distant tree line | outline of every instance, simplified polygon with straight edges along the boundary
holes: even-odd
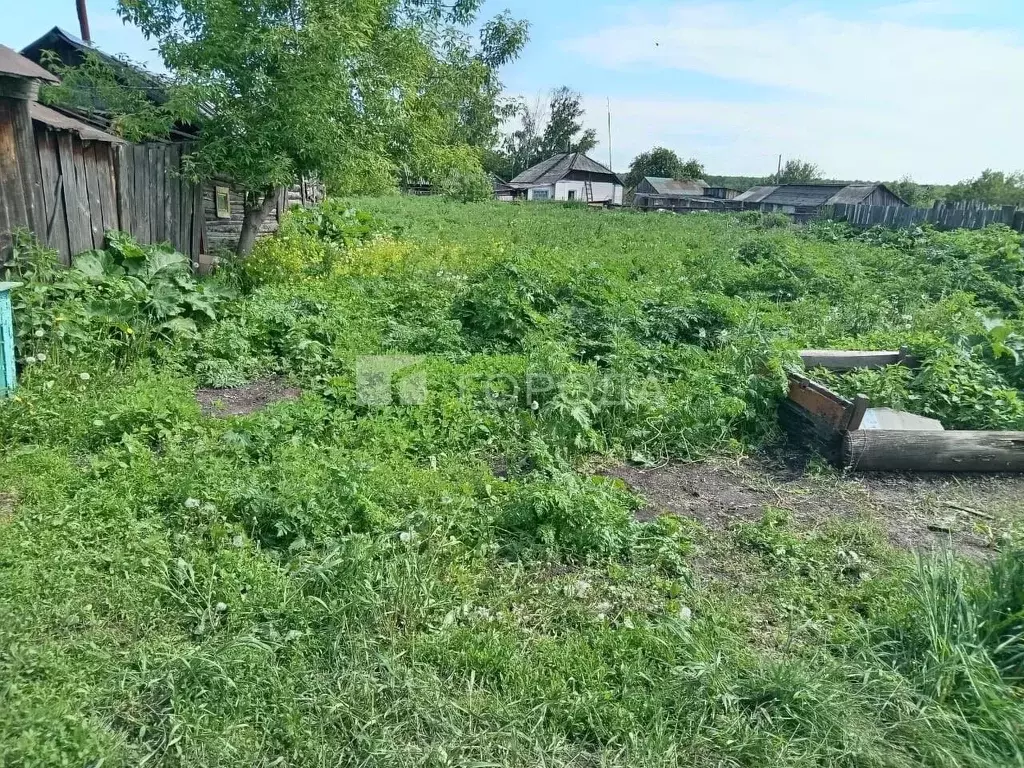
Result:
[[[513,102],[510,109],[511,115],[519,124],[503,137],[497,145],[484,154],[483,164],[485,169],[503,179],[508,180],[541,161],[556,154],[568,152],[589,153],[599,144],[595,129],[583,129],[585,111],[581,103],[581,94],[564,85],[552,90],[546,99],[539,98],[531,105],[521,100]]]

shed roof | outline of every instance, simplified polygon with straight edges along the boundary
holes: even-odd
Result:
[[[862,203],[878,189],[881,187],[891,192],[884,184],[878,183],[855,183],[846,186],[826,202],[830,205],[837,204],[858,204]],[[895,197],[899,198],[899,196],[892,193]]]
[[[840,204],[860,204],[881,187],[889,191],[885,184],[860,182],[849,184],[804,184],[768,185],[755,187],[734,199],[746,202],[801,206],[816,206]]]
[[[124,143],[124,140],[58,111],[37,102],[31,102],[30,107],[30,113],[33,120],[53,128],[74,132],[83,140],[99,141],[111,143]]]
[[[706,181],[699,179],[680,180],[662,177],[644,177],[646,181],[654,188],[657,194],[667,196],[701,196],[709,186]]]
[[[618,176],[606,166],[588,157],[584,153],[575,152],[558,154],[544,160],[519,174],[508,182],[511,186],[519,188],[554,184],[562,179],[572,171],[580,171],[606,175],[614,177],[615,183],[622,183]]]
[[[750,202],[756,202],[779,205],[804,206],[819,206],[827,204],[831,198],[845,189],[846,185],[836,184],[788,184],[782,185],[756,187],[735,199]]]
[[[23,78],[36,79],[54,83],[60,82],[58,78],[33,61],[7,46],[0,45],[0,75],[14,76]]]

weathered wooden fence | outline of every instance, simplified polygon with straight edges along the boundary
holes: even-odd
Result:
[[[186,181],[181,174],[182,145],[155,143],[138,145],[84,140],[69,131],[55,131],[37,124],[36,142],[44,211],[44,229],[35,233],[48,245],[57,250],[63,263],[69,264],[73,255],[102,246],[106,229],[119,229],[130,233],[141,243],[169,242],[179,251],[194,258],[199,254],[203,219],[202,198],[198,185]]]
[[[201,185],[187,181],[182,172],[182,162],[189,149],[186,144],[120,144],[115,151],[114,164],[117,186],[117,203],[119,228],[131,234],[141,243],[169,242],[180,252],[195,260],[200,254],[204,219],[203,199]]]
[[[981,229],[992,224],[1003,224],[1024,233],[1024,211],[1012,206],[999,208],[938,204],[928,209],[906,207],[838,204],[824,207],[821,212],[821,218],[846,221],[857,228],[868,228],[879,225],[894,228],[904,228],[919,224],[928,223],[942,229]]]

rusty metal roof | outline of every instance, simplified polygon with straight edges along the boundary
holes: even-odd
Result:
[[[54,128],[74,132],[83,140],[100,141],[110,143],[126,143],[122,139],[37,102],[31,102],[30,107],[30,113],[33,120]]]
[[[0,75],[42,80],[55,83],[59,82],[58,78],[34,62],[20,54],[16,51],[4,45],[0,45]]]

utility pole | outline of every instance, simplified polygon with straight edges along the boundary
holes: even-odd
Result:
[[[778,169],[776,179],[777,184],[781,180],[782,162],[782,155],[780,152],[778,162]]]
[[[610,97],[606,97],[607,107],[608,137],[609,169],[614,172],[612,156],[612,135],[611,122],[610,101]]]
[[[86,0],[76,0],[76,6],[80,27],[80,34],[83,41],[88,44],[91,44],[91,38],[86,4]]]

